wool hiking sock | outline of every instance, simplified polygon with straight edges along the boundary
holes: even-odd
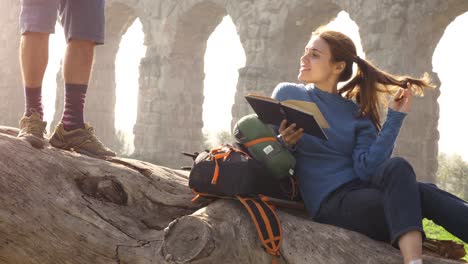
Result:
[[[42,120],[43,116],[43,112],[42,99],[41,93],[42,87],[31,88],[29,87],[25,87],[24,91],[25,97],[25,109],[24,116],[31,117],[32,113],[31,109],[35,109],[38,114],[39,114]]]
[[[65,105],[63,114],[61,123],[62,122],[65,130],[68,131],[86,127],[84,125],[84,116],[83,112],[85,100],[87,89],[87,85],[77,84],[65,84]]]

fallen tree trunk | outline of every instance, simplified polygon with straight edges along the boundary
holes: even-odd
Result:
[[[26,142],[16,138],[17,129],[0,127],[0,184],[0,263],[61,263],[127,263],[138,264],[161,263],[271,263],[271,257],[262,250],[254,227],[248,215],[237,201],[218,201],[207,205],[206,199],[194,204],[190,201],[193,195],[187,186],[187,173],[136,160],[117,158],[106,160],[94,159],[74,153],[49,147],[39,150],[32,147]],[[283,247],[284,261],[288,263],[402,263],[399,252],[386,244],[377,242],[356,233],[311,221],[300,213],[293,214],[280,210],[279,214],[283,225]],[[452,261],[427,257],[424,263],[459,263]]]
[[[160,253],[162,258],[177,263],[271,263],[272,257],[264,252],[258,239],[255,235],[255,228],[244,208],[237,201],[230,201],[220,200],[201,209],[189,216],[185,216],[173,222],[166,230]],[[360,234],[332,226],[317,223],[310,220],[304,215],[295,215],[279,210],[279,214],[283,228],[283,241],[282,245],[283,263],[377,263],[391,263],[400,264],[404,262],[398,250],[386,243],[378,242]],[[459,262],[425,256],[424,263],[459,263]]]
[[[26,142],[7,135],[0,135],[0,255],[0,263],[119,263],[120,253],[143,248],[154,247],[147,252],[155,252],[162,238],[162,230],[173,220],[193,212],[203,205],[189,202],[193,195],[187,187],[187,179],[185,175],[173,170],[138,161],[133,161],[140,171],[112,162],[91,158],[74,153],[49,147],[40,150],[33,148]],[[151,257],[138,254],[139,263],[151,263]],[[146,258],[149,262],[142,261]]]

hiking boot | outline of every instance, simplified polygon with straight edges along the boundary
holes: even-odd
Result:
[[[45,143],[44,136],[46,132],[46,128],[47,122],[44,122],[40,116],[40,115],[35,109],[31,109],[31,116],[23,116],[20,121],[19,126],[20,131],[17,137],[23,139],[31,144],[34,148],[43,148]]]
[[[85,123],[85,128],[82,128],[69,131],[65,130],[62,123],[57,125],[53,134],[49,140],[49,142],[53,147],[66,150],[73,150],[79,153],[89,156],[93,157],[100,158],[108,156],[116,156],[116,153],[104,146],[104,145],[96,136],[93,129],[94,128]]]

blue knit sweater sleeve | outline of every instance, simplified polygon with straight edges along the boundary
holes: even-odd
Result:
[[[275,88],[273,92],[272,93],[271,98],[281,101],[286,100],[287,96],[287,92],[284,92],[284,87],[286,87],[291,84],[287,83],[279,83]],[[283,141],[282,137],[277,137],[278,141],[283,147],[287,149],[292,153],[293,153],[297,150],[296,146],[289,146]],[[279,130],[279,126],[274,125],[272,126],[277,135],[280,135]]]
[[[353,151],[354,171],[361,179],[366,180],[374,173],[377,167],[385,161],[390,158],[394,148],[395,142],[406,115],[406,113],[394,111],[389,107],[386,121],[379,134],[369,118],[359,120],[356,131],[356,143]]]

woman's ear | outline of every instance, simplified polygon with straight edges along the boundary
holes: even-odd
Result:
[[[341,74],[344,70],[346,66],[346,63],[343,61],[339,61],[341,62],[336,62],[334,66],[334,71],[337,75]]]

